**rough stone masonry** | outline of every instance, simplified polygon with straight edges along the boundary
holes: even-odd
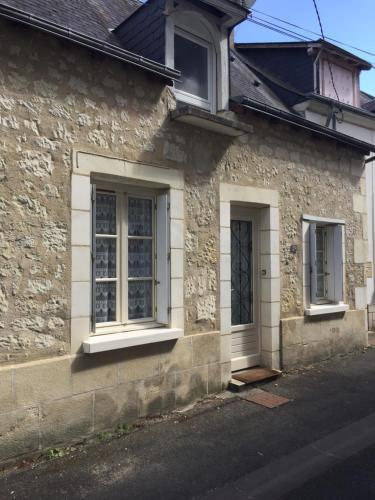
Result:
[[[0,30],[0,280],[0,461],[73,440],[138,417],[169,409],[220,389],[230,375],[230,364],[221,362],[219,330],[219,182],[227,182],[278,190],[280,197],[281,341],[284,367],[291,367],[365,345],[366,335],[365,312],[356,308],[355,290],[365,287],[364,261],[365,235],[365,191],[362,156],[353,149],[250,112],[240,118],[253,126],[253,132],[235,139],[170,121],[169,113],[176,105],[172,92],[161,81],[138,70],[24,27],[0,21]],[[180,169],[185,176],[185,273],[184,277],[185,337],[174,345],[157,345],[89,357],[70,353],[71,269],[70,232],[70,183],[73,149]],[[345,316],[311,321],[304,320],[301,218],[303,213],[342,218],[346,221],[346,260],[345,293],[350,310]],[[297,253],[290,253],[290,245],[297,245]]]

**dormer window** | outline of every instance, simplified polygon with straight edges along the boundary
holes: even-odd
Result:
[[[213,83],[214,78],[213,71],[213,48],[211,44],[198,37],[177,28],[176,27],[174,35],[174,67],[181,72],[181,81],[176,82],[175,87],[175,92],[178,99],[207,109],[212,111],[214,94]]]
[[[166,65],[181,71],[181,79],[175,82],[173,89],[178,102],[191,105],[213,113],[222,110],[228,109],[229,96],[228,51],[228,29],[220,28],[215,17],[188,3],[181,1],[166,20]]]

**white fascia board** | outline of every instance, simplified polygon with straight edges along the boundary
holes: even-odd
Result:
[[[304,221],[315,222],[319,223],[320,222],[330,224],[335,224],[344,225],[346,224],[345,220],[341,219],[328,218],[324,217],[315,216],[304,214],[303,214],[302,218]]]
[[[183,337],[184,333],[184,329],[172,328],[156,328],[154,329],[140,330],[129,332],[125,332],[92,336],[83,342],[83,349],[84,353],[90,354],[107,351],[143,345],[177,339]]]
[[[356,111],[355,106],[352,111],[346,107],[342,111],[342,118],[344,122],[349,123],[368,129],[375,130],[375,113],[374,117],[361,114]],[[323,116],[326,118],[332,103],[326,102],[318,101],[314,99],[307,99],[293,106],[294,111],[305,113],[303,112],[309,111],[314,112]],[[340,107],[340,103],[336,102],[335,105],[336,107]],[[357,109],[361,111],[362,107]]]
[[[311,305],[310,308],[306,308],[304,312],[306,316],[313,316],[329,314],[337,313],[342,312],[349,310],[349,305],[345,304],[325,304],[323,305]]]

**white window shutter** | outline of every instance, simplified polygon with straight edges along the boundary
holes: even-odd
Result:
[[[343,233],[344,227],[341,225],[335,225],[333,228],[333,247],[334,261],[333,265],[334,269],[334,296],[333,298],[334,302],[339,302],[343,301],[344,296],[343,289],[343,276],[344,272],[343,251]]]
[[[327,299],[331,302],[336,302],[335,295],[335,269],[336,257],[334,241],[334,231],[336,226],[332,225],[326,226],[327,240],[327,247],[326,254],[327,262],[326,266],[327,276]]]
[[[96,306],[95,302],[96,294],[96,185],[92,183],[91,188],[91,326],[92,332],[95,332],[96,326]]]
[[[311,222],[309,229],[310,251],[310,289],[311,303],[315,305],[317,298],[317,277],[316,254],[316,224]]]
[[[156,225],[156,252],[157,256],[156,263],[156,318],[158,323],[165,324],[169,323],[170,286],[170,233],[169,228],[170,224],[169,219],[169,198],[168,194],[161,194],[157,196]]]

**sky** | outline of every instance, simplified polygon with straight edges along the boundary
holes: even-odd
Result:
[[[375,0],[324,0],[316,0],[322,23],[325,36],[330,37],[345,43],[373,53],[373,56],[341,45],[344,49],[355,54],[371,63],[375,66],[375,30],[374,26],[375,14]],[[319,34],[320,30],[314,7],[313,0],[257,0],[252,8],[310,30]],[[246,21],[236,28],[235,37],[235,42],[258,42],[297,41],[283,35]],[[368,71],[363,71],[361,75],[361,89],[375,96],[375,69]],[[307,33],[267,17],[263,14],[253,11],[253,15],[304,35],[314,40],[321,36]]]

